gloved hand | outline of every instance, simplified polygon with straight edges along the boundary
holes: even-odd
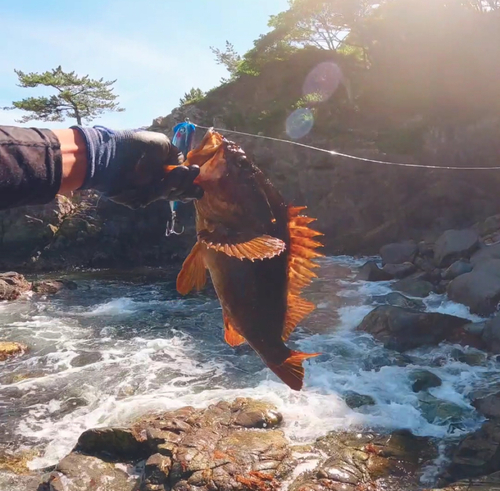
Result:
[[[160,199],[172,201],[177,200],[185,202],[201,198],[204,190],[192,183],[199,173],[199,166],[182,166],[183,156],[164,134],[142,130],[136,131],[114,131],[98,126],[91,128],[77,126],[73,128],[81,133],[86,143],[88,167],[87,174],[83,186],[79,189],[93,189],[101,192],[107,197],[115,202],[134,209],[145,206]]]

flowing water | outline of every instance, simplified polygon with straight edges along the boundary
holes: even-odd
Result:
[[[478,352],[470,351],[474,366],[458,361],[450,344],[415,350],[402,356],[385,349],[370,336],[354,330],[374,305],[374,298],[391,292],[389,283],[368,283],[355,280],[356,268],[363,262],[344,257],[323,259],[319,278],[309,289],[306,296],[319,307],[293,334],[289,346],[308,352],[322,352],[321,356],[306,362],[305,390],[299,393],[291,391],[270,372],[251,349],[245,346],[232,349],[223,340],[221,309],[212,289],[182,299],[175,291],[176,270],[133,274],[90,272],[77,276],[78,289],[46,298],[30,297],[10,303],[0,303],[0,339],[20,341],[31,347],[28,355],[0,364],[0,448],[16,451],[36,447],[39,455],[30,459],[29,468],[38,469],[52,465],[69,452],[84,429],[98,426],[121,425],[151,410],[166,410],[188,405],[203,407],[218,400],[246,396],[263,398],[277,405],[285,417],[284,431],[292,441],[307,442],[333,429],[367,428],[386,432],[405,427],[417,435],[451,439],[478,428],[482,420],[471,405],[471,393],[486,391],[500,384],[500,364]],[[443,380],[442,386],[417,394],[413,392],[410,372],[422,368],[429,369]],[[464,316],[476,320],[465,308],[434,295],[426,301],[427,310]],[[352,410],[346,404],[343,397],[351,391],[372,397],[376,404]],[[430,480],[438,467],[427,472]]]

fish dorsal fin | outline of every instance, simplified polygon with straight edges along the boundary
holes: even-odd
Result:
[[[203,288],[206,282],[206,267],[203,259],[202,250],[202,246],[198,241],[193,247],[190,253],[183,263],[182,268],[177,278],[176,286],[179,293],[186,296],[194,287],[197,291]]]
[[[227,315],[223,314],[225,330],[225,336],[224,336],[226,343],[233,347],[238,346],[246,342],[245,338],[238,333],[233,326],[230,321]]]
[[[275,237],[267,235],[263,235],[251,238],[234,236],[230,237],[220,233],[204,230],[199,232],[198,236],[201,242],[208,248],[235,258],[242,260],[247,259],[251,261],[269,259],[281,254],[285,250],[286,246],[285,242]]]
[[[307,207],[289,207],[288,212],[288,225],[290,240],[290,251],[288,259],[288,280],[287,313],[284,327],[282,335],[283,340],[287,339],[300,321],[313,311],[315,307],[312,303],[307,301],[300,296],[301,291],[312,282],[313,278],[317,277],[313,270],[319,266],[311,260],[323,256],[314,250],[323,245],[311,238],[314,237],[324,235],[308,227],[308,224],[316,220],[299,214]]]

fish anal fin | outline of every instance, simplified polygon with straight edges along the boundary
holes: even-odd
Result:
[[[290,356],[280,365],[269,364],[269,368],[285,383],[293,390],[300,391],[303,385],[304,371],[302,364],[303,361],[309,358],[315,357],[320,355],[320,353],[315,353],[311,354],[293,351],[291,351]]]
[[[300,322],[315,309],[315,304],[306,300],[299,296],[288,293],[287,303],[288,307],[285,320],[285,326],[282,335],[282,341],[287,341],[289,337],[299,322]]]
[[[226,343],[233,347],[238,346],[246,342],[246,339],[237,332],[226,315],[224,315],[225,336],[224,336]]]
[[[278,238],[267,235],[258,236],[246,240],[237,236],[231,237],[226,237],[215,232],[204,231],[200,231],[198,235],[203,244],[208,248],[225,254],[230,257],[234,257],[241,260],[246,259],[252,261],[265,259],[269,259],[281,254],[285,250],[286,246],[285,242]]]
[[[201,249],[201,245],[198,241],[192,249],[190,253],[183,263],[181,270],[177,278],[176,286],[178,292],[182,295],[187,295],[193,288],[196,290],[201,290],[204,286],[206,282],[206,270]]]

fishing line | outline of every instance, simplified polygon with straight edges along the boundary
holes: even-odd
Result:
[[[191,124],[199,128],[208,130],[212,129],[222,133],[232,133],[250,137],[264,139],[297,146],[331,155],[364,162],[390,166],[394,166],[414,168],[467,171],[484,170],[500,170],[500,166],[494,167],[469,167],[447,166],[426,165],[422,164],[411,163],[391,162],[361,157],[321,148],[293,141],[266,136],[226,129],[202,126],[191,122]]]

